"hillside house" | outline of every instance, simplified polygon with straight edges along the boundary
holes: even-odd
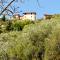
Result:
[[[16,19],[20,19],[20,15],[17,13],[13,15],[13,20],[15,18]]]
[[[49,20],[54,16],[49,14],[44,14],[44,18],[45,20],[49,19]]]
[[[36,20],[36,13],[34,12],[27,12],[23,13],[23,16],[21,16],[18,14],[14,14],[13,17],[20,20],[24,20],[28,19],[33,21]]]
[[[32,21],[36,20],[36,13],[34,12],[24,12],[26,13],[22,13],[24,14],[23,19],[26,20],[24,19],[34,20]]]

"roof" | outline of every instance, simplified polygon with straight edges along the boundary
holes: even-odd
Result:
[[[25,14],[36,14],[36,12],[24,12],[26,13],[22,13]]]
[[[44,14],[44,16],[53,16],[50,14]]]

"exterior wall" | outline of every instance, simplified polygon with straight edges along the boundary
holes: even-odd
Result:
[[[20,16],[20,20],[23,20],[23,16]]]
[[[25,12],[23,16],[18,15],[20,14],[16,14],[12,17],[20,20],[23,20],[28,19],[33,21],[36,20],[36,13],[28,12],[26,14]]]
[[[51,19],[53,15],[44,15],[44,19],[46,20],[49,19],[50,20]]]
[[[13,18],[18,19],[20,19],[20,16],[18,15],[14,15]]]
[[[36,20],[36,14],[26,14],[23,16],[23,20],[28,19],[33,21]]]
[[[19,16],[15,16],[16,19],[20,19],[20,17]]]

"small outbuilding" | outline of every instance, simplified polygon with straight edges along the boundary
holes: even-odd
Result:
[[[44,18],[45,20],[49,19],[49,20],[54,16],[49,14],[44,14]]]

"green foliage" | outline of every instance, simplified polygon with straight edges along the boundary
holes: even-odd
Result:
[[[47,38],[49,34],[50,34],[52,29],[52,25],[48,23],[47,24],[47,20],[46,23],[41,23],[28,25],[24,27],[23,32],[28,34],[29,35],[29,39],[30,39],[34,47],[32,54],[32,55],[35,54],[35,58],[37,59],[40,58],[38,59],[42,59],[44,58],[40,56],[44,55],[45,50],[44,45],[45,47],[44,41],[45,43],[45,38]],[[44,21],[43,20],[43,22],[44,22]]]
[[[12,21],[8,20],[10,21],[0,21],[0,31],[1,33],[9,31],[19,31],[23,30],[23,29],[25,25],[34,24],[34,22],[29,20],[23,20],[25,21],[21,20],[16,20]]]
[[[46,40],[45,43],[46,41],[46,45],[45,48],[46,48],[45,55],[45,60],[60,60],[60,24],[58,24],[54,27],[53,28],[52,32]]]
[[[7,29],[8,32],[8,30],[12,31],[10,30],[15,31],[21,31],[24,27],[25,25],[32,24],[34,22],[27,20],[22,21],[24,20],[21,21],[19,20],[15,21],[8,21],[6,29]]]
[[[20,21],[20,20],[15,21],[17,20],[13,21],[8,21],[0,23],[0,28],[1,32],[0,37],[0,60],[60,60],[60,19],[55,20],[57,19],[52,19],[50,20],[35,21],[33,22],[34,21],[24,20]],[[7,32],[8,31],[10,32]]]
[[[22,60],[29,60],[30,59],[29,57],[32,52],[33,47],[32,44],[30,40],[28,40],[27,35],[25,33],[20,33],[20,32],[10,32],[10,33],[5,33],[5,34],[2,33],[2,34],[0,35],[1,38],[0,38],[0,47],[1,49],[0,49],[0,59],[4,60],[4,59],[8,59],[9,60],[9,59],[12,59],[12,60],[17,59],[19,60],[22,59]],[[3,58],[1,58],[2,56]],[[3,59],[3,58],[5,58]],[[21,35],[20,34],[21,34]]]
[[[3,15],[2,20],[3,21],[5,22],[6,19],[5,15]]]
[[[16,21],[12,24],[13,26],[13,30],[19,31],[23,29],[25,25],[31,24],[35,22],[29,20],[25,20],[19,21],[20,20]]]
[[[12,23],[13,22],[9,21],[7,22],[6,31],[12,31],[13,30]]]

